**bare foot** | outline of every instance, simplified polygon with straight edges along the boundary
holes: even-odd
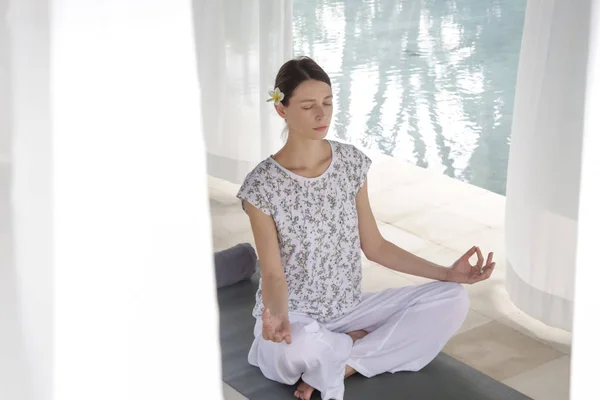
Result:
[[[306,383],[307,382],[302,381],[298,386],[296,391],[294,392],[294,396],[299,399],[306,400],[310,400],[311,395],[315,389],[311,386]],[[363,330],[358,330],[346,333],[352,338],[354,344],[358,340],[363,338],[369,333]],[[354,369],[346,365],[344,379],[357,372]]]
[[[347,335],[349,335],[352,339],[354,344],[357,340],[358,340],[363,338],[369,333],[363,330],[355,330],[357,331],[348,332]]]
[[[356,370],[351,367],[347,365],[346,364],[345,369],[344,379],[347,378],[357,372]]]
[[[348,332],[347,335],[349,335],[352,339],[354,344],[357,340],[364,338],[369,333],[364,330],[355,330],[357,331]],[[352,375],[357,372],[353,368],[347,365],[345,367],[345,371],[344,378],[346,378]]]
[[[310,400],[310,398],[314,390],[314,388],[303,381],[298,385],[296,392],[295,390],[294,396],[299,399],[306,400]]]

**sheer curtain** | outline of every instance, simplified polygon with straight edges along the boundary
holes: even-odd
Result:
[[[506,233],[507,289],[512,300],[523,311],[549,325],[568,330],[572,329],[574,286],[583,127],[586,92],[586,75],[590,34],[590,0],[574,2],[559,0],[529,0],[527,7],[517,82],[506,193]]]
[[[50,26],[48,0],[0,0],[0,146],[0,369],[0,399],[52,399],[53,344],[52,231],[52,158],[49,70]]]
[[[0,211],[0,399],[20,400],[141,399],[221,399],[218,323],[213,268],[204,143],[191,2],[180,0],[0,0],[0,91],[1,117]]]
[[[203,121],[207,151],[207,167],[209,175],[239,184],[257,163],[280,148],[282,144],[281,135],[284,126],[280,118],[273,112],[272,103],[267,103],[268,92],[272,87],[279,67],[292,56],[292,0],[230,0],[224,1],[194,0],[194,9],[196,32],[196,46],[199,59],[199,75]]]

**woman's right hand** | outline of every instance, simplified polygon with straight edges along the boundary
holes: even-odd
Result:
[[[286,344],[291,344],[292,340],[291,333],[291,325],[287,316],[283,317],[272,313],[269,309],[265,309],[262,315],[262,333],[264,339],[279,343],[285,340]]]

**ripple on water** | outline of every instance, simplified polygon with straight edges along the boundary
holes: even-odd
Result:
[[[324,0],[314,1],[296,0],[294,4],[294,54],[312,56],[330,75],[335,96],[335,115],[330,134],[417,165],[435,170],[500,194],[505,192],[514,93],[525,7],[523,0],[496,0],[488,3],[477,0],[436,1],[432,0],[371,1],[357,0]]]

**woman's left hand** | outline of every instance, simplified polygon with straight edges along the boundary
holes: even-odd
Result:
[[[479,247],[475,246],[470,249],[454,263],[448,271],[448,275],[447,280],[452,282],[472,284],[488,279],[491,275],[495,266],[495,262],[493,262],[493,252],[489,252],[485,266],[484,263],[484,257]],[[469,259],[475,254],[477,254],[477,262],[475,265],[471,265]]]

